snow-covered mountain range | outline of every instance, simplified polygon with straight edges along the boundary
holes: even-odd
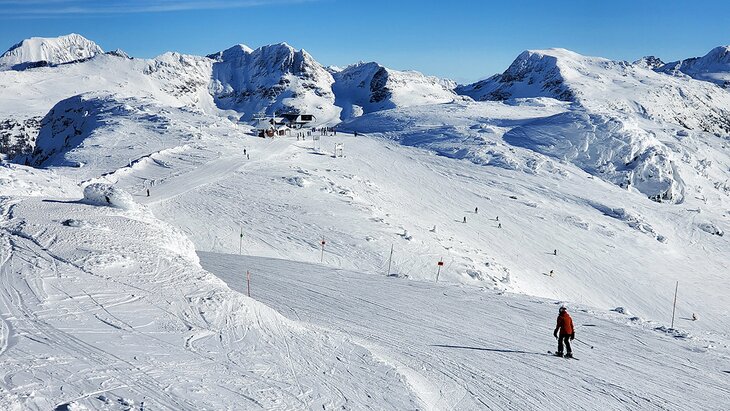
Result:
[[[169,52],[152,59],[133,58],[120,51],[107,53],[79,35],[27,40],[5,53],[0,68],[0,146],[5,157],[0,169],[0,382],[0,409],[406,409],[549,408],[565,406],[565,386],[554,383],[556,369],[573,388],[569,399],[576,408],[721,409],[730,399],[725,377],[730,356],[729,318],[730,190],[730,93],[719,80],[727,72],[721,47],[702,58],[667,64],[652,56],[630,64],[556,49],[522,52],[505,72],[469,85],[363,62],[342,69],[322,66],[311,54],[284,43],[255,48],[239,45],[203,57]],[[249,121],[254,115],[302,111],[317,116],[313,126],[335,126],[338,134],[257,138]],[[556,306],[566,301],[576,323],[578,363],[547,357]],[[671,301],[679,281],[676,317]]]

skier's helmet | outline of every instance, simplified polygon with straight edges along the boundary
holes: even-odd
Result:
[[[562,304],[559,309],[559,312],[567,311],[567,305],[563,304]]]

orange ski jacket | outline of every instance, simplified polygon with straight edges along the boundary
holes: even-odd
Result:
[[[571,316],[566,311],[562,311],[564,312],[560,313],[557,319],[557,323],[555,331],[556,332],[560,330],[560,336],[568,335],[572,335],[574,331],[573,328],[573,324]]]

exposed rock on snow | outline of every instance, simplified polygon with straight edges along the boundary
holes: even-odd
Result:
[[[699,228],[708,233],[713,235],[722,236],[724,235],[724,231],[718,227],[713,223],[709,222],[705,222],[707,223],[703,223],[699,224]]]
[[[638,60],[633,63],[635,65],[642,68],[653,70],[657,68],[661,67],[665,64],[660,58],[653,56],[645,56]]]
[[[31,37],[15,45],[0,56],[0,70],[7,69],[21,70],[26,68],[74,62],[90,58],[98,54],[102,54],[103,50],[95,43],[76,33],[54,38]]]

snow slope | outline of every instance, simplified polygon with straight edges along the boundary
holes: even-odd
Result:
[[[73,34],[52,38],[33,37],[25,40],[13,46],[0,56],[0,70],[22,70],[26,68],[67,63],[83,60],[103,53],[102,49],[95,43],[78,34]]]
[[[659,67],[655,68],[656,71],[673,75],[686,75],[696,79],[714,83],[726,89],[730,87],[730,46],[721,46],[713,49],[704,56],[691,58],[665,64]]]
[[[574,340],[573,349],[579,361],[554,358],[546,353],[547,349],[555,351],[555,341],[551,334],[558,306],[556,302],[516,295],[501,294],[479,288],[408,281],[290,261],[200,252],[202,266],[226,281],[231,288],[245,293],[245,285],[238,273],[251,270],[251,295],[292,319],[306,321],[344,334],[368,348],[400,372],[428,409],[559,409],[570,403],[570,408],[611,410],[628,409],[696,409],[719,410],[730,400],[727,369],[730,352],[727,346],[715,347],[678,333],[666,333],[655,324],[630,319],[629,315],[570,306],[578,339],[595,347]]]
[[[222,282],[201,269],[191,243],[177,230],[157,220],[144,206],[125,210],[106,206],[87,199],[86,203],[67,197],[56,199],[4,197],[0,200],[0,343],[0,409],[234,409],[249,408],[286,409],[381,408],[416,409],[417,399],[396,372],[346,337],[287,320],[269,308],[227,288]]]
[[[414,71],[399,71],[386,68],[376,63],[361,63],[349,66],[342,70],[336,70],[333,74],[335,82],[332,88],[336,98],[335,104],[342,108],[341,120],[347,120],[363,114],[392,108],[441,103],[454,101],[457,97],[453,91],[456,85],[452,82],[424,75]]]
[[[706,224],[728,231],[727,195],[709,188],[688,197],[682,206],[652,202],[638,191],[629,191],[594,177],[572,164],[558,162],[529,148],[509,145],[499,134],[482,133],[482,146],[509,156],[515,167],[477,166],[472,162],[433,155],[432,149],[410,148],[378,137],[322,136],[320,152],[313,150],[313,142],[289,138],[270,140],[246,137],[243,130],[233,131],[214,121],[201,125],[200,136],[192,145],[186,138],[165,141],[178,148],[159,149],[128,166],[128,159],[117,155],[102,159],[94,148],[74,150],[73,161],[89,164],[80,168],[53,168],[83,182],[90,179],[98,167],[106,173],[101,180],[117,184],[142,197],[138,201],[149,204],[156,216],[184,230],[198,250],[247,254],[314,262],[320,259],[320,241],[323,235],[327,242],[324,261],[334,266],[370,272],[386,271],[389,247],[395,245],[394,273],[416,279],[433,280],[435,262],[443,257],[447,268],[441,275],[443,280],[569,300],[604,309],[626,307],[641,318],[666,321],[671,315],[671,296],[675,279],[683,283],[682,313],[700,312],[704,321],[688,324],[689,332],[710,333],[722,341],[727,324],[725,262],[729,240],[706,231]],[[494,122],[519,125],[534,120],[521,118],[523,108],[504,106],[502,110],[513,117]],[[331,151],[336,142],[344,144],[346,158],[332,158]],[[424,115],[432,118],[447,111],[438,105]],[[171,111],[172,120],[185,124],[186,118]],[[545,118],[553,114],[554,107],[541,112]],[[152,140],[145,131],[137,138]],[[559,274],[556,279],[547,275],[552,270]]]
[[[39,130],[34,153],[18,159],[43,168],[15,165],[0,167],[2,291],[0,305],[0,408],[130,408],[144,401],[153,408],[220,409],[259,405],[267,409],[355,408],[398,409],[504,407],[533,408],[541,401],[556,403],[554,359],[543,357],[558,299],[579,307],[580,333],[626,356],[617,361],[587,357],[566,366],[579,367],[570,381],[582,409],[606,403],[612,408],[685,408],[691,403],[718,410],[727,395],[725,366],[730,329],[728,264],[730,217],[730,145],[722,130],[727,91],[711,84],[560,50],[525,55],[523,77],[501,82],[504,75],[486,82],[514,94],[506,101],[452,101],[373,111],[338,125],[338,133],[314,139],[253,137],[237,117],[253,110],[275,110],[297,104],[318,112],[318,121],[336,121],[341,116],[331,87],[335,79],[304,52],[280,45],[253,50],[239,46],[210,58],[169,53],[151,61],[103,54],[82,63],[0,73],[0,113],[14,131],[32,117]],[[217,273],[241,286],[248,264],[256,271],[294,271],[269,284],[266,303],[314,325],[292,321],[234,291],[200,267],[194,251],[210,252]],[[493,326],[502,343],[468,326],[489,315],[505,320]],[[506,350],[505,343],[519,348],[496,359],[475,359],[468,347]],[[378,293],[407,309],[382,315],[371,307]],[[680,281],[675,327],[669,330],[676,281]],[[673,398],[681,375],[690,375],[689,390]],[[240,254],[288,261],[241,260],[217,254]],[[438,261],[444,261],[439,280],[447,286],[433,286]],[[306,285],[304,277],[320,278],[322,290]],[[344,313],[340,316],[325,313],[327,301]],[[534,352],[538,363],[512,358]],[[545,330],[525,330],[522,324],[546,324]],[[343,157],[332,156],[336,143],[344,145]],[[330,277],[341,273],[351,285]],[[385,328],[367,326],[379,319]],[[361,300],[350,296],[361,287]],[[275,299],[285,291],[299,294]]]

